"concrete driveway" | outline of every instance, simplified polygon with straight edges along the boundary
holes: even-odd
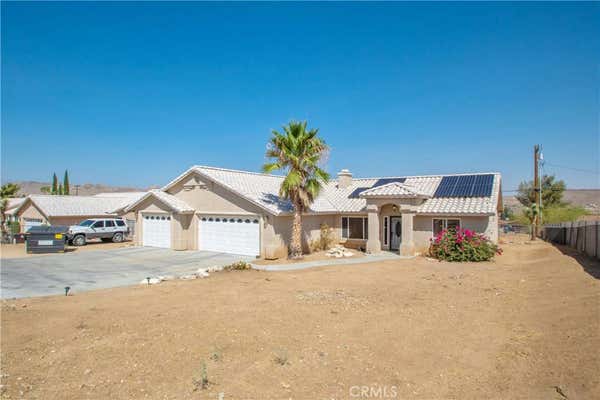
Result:
[[[167,275],[178,276],[194,272],[199,268],[217,265],[227,265],[239,260],[250,261],[252,257],[204,251],[177,251],[166,249],[143,247],[130,247],[108,250],[97,250],[84,252],[33,256],[25,258],[2,259],[0,270],[2,299],[64,294],[64,287],[69,285],[74,293],[90,290],[137,284],[148,276]]]

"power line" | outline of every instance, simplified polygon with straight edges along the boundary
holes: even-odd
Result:
[[[555,164],[547,162],[543,162],[548,165],[557,168],[561,168],[576,171],[588,173],[596,175],[599,175],[598,171],[588,170],[586,169],[576,168],[565,166]]]

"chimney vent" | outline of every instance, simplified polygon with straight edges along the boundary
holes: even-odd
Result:
[[[347,169],[343,169],[337,174],[338,178],[338,187],[339,189],[343,189],[349,187],[352,183],[352,173]]]

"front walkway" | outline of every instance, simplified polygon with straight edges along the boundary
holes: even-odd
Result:
[[[282,264],[275,264],[263,265],[251,264],[253,269],[268,271],[282,271],[299,270],[323,266],[338,265],[345,265],[369,263],[373,262],[393,260],[408,259],[414,258],[414,256],[401,256],[396,253],[385,251],[374,254],[367,254],[363,257],[351,258],[333,258],[325,260],[312,261],[292,263]]]

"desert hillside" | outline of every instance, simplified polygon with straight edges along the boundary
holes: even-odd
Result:
[[[564,192],[563,200],[574,205],[582,207],[592,214],[600,214],[600,189],[569,189]],[[522,208],[522,206],[514,196],[507,195],[509,196],[503,196],[504,205],[512,208],[516,212]]]
[[[77,194],[83,196],[109,192],[120,192],[143,191],[148,189],[129,187],[125,187],[87,183],[85,184],[78,185]],[[31,181],[17,181],[12,183],[18,184],[21,188],[19,192],[19,196],[25,196],[31,194],[43,194],[41,190],[42,187],[51,185],[50,183]],[[71,194],[76,194],[76,189],[75,184],[71,184]]]

